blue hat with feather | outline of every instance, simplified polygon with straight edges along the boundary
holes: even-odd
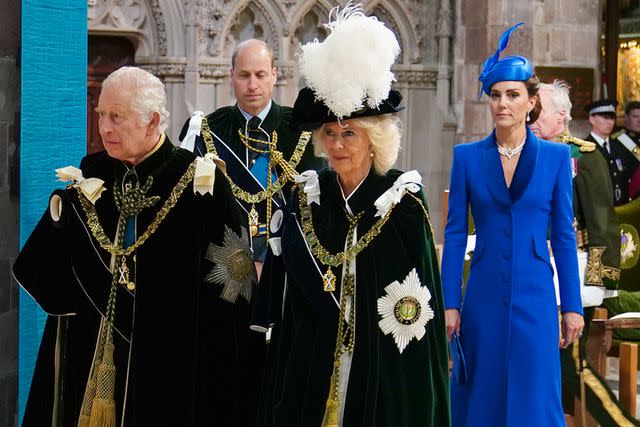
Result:
[[[508,45],[510,35],[523,23],[521,22],[506,30],[502,35],[499,42],[498,48],[495,53],[484,62],[482,73],[480,74],[479,79],[482,83],[482,87],[479,96],[481,96],[483,92],[489,95],[492,86],[496,83],[502,81],[527,81],[533,74],[533,67],[527,58],[522,56],[509,56],[499,59],[500,54]]]

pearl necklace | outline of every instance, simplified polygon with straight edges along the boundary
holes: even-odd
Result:
[[[499,154],[506,157],[510,160],[513,157],[521,152],[523,148],[526,141],[526,137],[525,139],[523,139],[522,143],[517,146],[513,149],[509,147],[505,148],[500,145],[496,139],[496,143]]]

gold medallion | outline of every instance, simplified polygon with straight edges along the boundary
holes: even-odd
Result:
[[[407,296],[402,298],[395,304],[394,313],[397,321],[404,325],[410,325],[416,322],[420,318],[421,310],[421,306],[419,302],[415,297]]]
[[[330,267],[329,267],[325,274],[322,276],[323,282],[324,287],[323,288],[325,292],[331,292],[335,291],[336,276],[333,273]]]
[[[254,237],[258,235],[258,229],[259,217],[257,212],[255,209],[255,205],[252,205],[251,209],[248,215],[248,222],[250,230],[250,234],[253,238]]]

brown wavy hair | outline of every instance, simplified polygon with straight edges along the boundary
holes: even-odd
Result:
[[[536,102],[533,108],[529,113],[529,120],[526,120],[526,124],[530,125],[536,121],[540,114],[542,108],[538,94],[540,87],[540,81],[535,74],[526,81],[524,83],[526,87],[529,97],[536,97]]]

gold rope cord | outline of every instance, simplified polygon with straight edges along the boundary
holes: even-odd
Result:
[[[159,196],[145,197],[154,180],[150,176],[142,189],[127,190],[121,195],[114,186],[114,199],[120,212],[115,243],[110,241],[101,225],[93,204],[79,191],[79,199],[85,213],[89,227],[94,237],[102,247],[113,255],[112,278],[105,315],[101,320],[100,330],[78,421],[78,427],[116,427],[116,408],[114,396],[115,392],[116,370],[114,359],[113,326],[115,317],[117,287],[118,283],[133,285],[128,276],[127,256],[143,244],[157,229],[160,224],[175,205],[189,183],[193,180],[195,169],[195,160],[180,179],[150,225],[140,237],[129,248],[124,248],[126,222],[129,217],[154,204],[159,200]],[[130,192],[135,197],[128,197]]]
[[[86,386],[77,427],[116,427],[116,407],[114,398],[115,388],[116,369],[114,363],[113,324],[115,316],[115,305],[117,292],[118,274],[118,267],[123,256],[116,255],[113,267],[112,278],[105,316],[101,320],[100,334],[91,367],[89,379]],[[121,214],[118,223],[117,247],[122,247],[124,240],[127,215]]]
[[[92,234],[103,249],[114,255],[122,255],[126,256],[130,254],[144,243],[157,229],[160,224],[175,205],[189,183],[193,181],[195,170],[195,161],[194,161],[172,190],[169,196],[162,207],[158,212],[152,222],[142,235],[131,245],[126,248],[119,247],[113,244],[104,231],[99,221],[94,205],[84,196],[79,187],[77,189],[80,201],[87,218],[87,222]]]
[[[282,175],[272,184],[270,189],[260,191],[253,194],[246,191],[239,187],[231,178],[225,170],[222,170],[230,185],[233,193],[235,197],[247,203],[253,204],[262,202],[267,199],[267,192],[269,196],[280,191],[286,183],[293,180],[293,176],[297,174],[296,169],[303,155],[311,136],[311,132],[302,132],[292,155],[289,161],[285,160],[282,152],[275,149],[275,142],[271,143],[270,156],[270,160],[281,167],[283,171]],[[207,151],[217,157],[219,157],[213,141],[212,133],[208,124],[208,120],[203,117],[201,128],[201,133],[204,140]],[[268,171],[268,182],[270,185],[271,179],[270,168]],[[241,136],[250,141],[254,141],[254,139],[244,135]],[[273,139],[277,142],[277,134],[274,130],[273,135]],[[265,143],[265,141],[256,140],[261,143]]]
[[[325,414],[321,426],[324,427],[339,427],[340,409],[340,397],[339,392],[341,357],[344,353],[352,354],[355,346],[355,279],[352,274],[347,273],[344,278],[341,293],[340,306],[334,354],[334,360],[332,374],[330,380],[329,392],[327,397]],[[357,222],[361,215],[353,217],[348,215],[349,223],[350,223],[347,235],[347,249],[351,247],[353,240]],[[345,322],[345,314],[348,314],[347,320]]]

